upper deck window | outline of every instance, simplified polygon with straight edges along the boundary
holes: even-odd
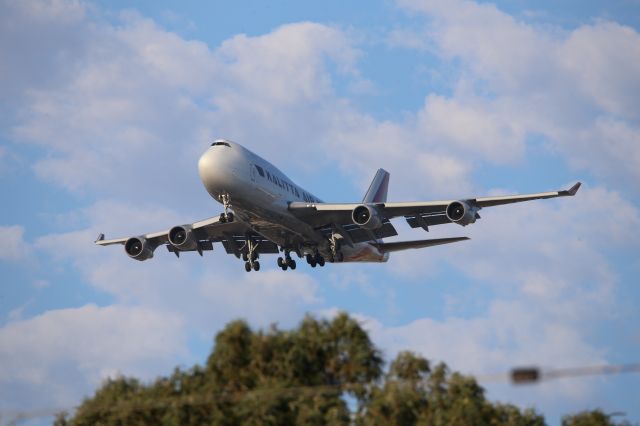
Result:
[[[213,146],[222,145],[224,146],[231,147],[229,143],[224,141],[215,141],[210,145]]]

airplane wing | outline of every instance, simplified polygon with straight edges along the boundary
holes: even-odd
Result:
[[[230,222],[221,222],[219,215],[191,224],[178,226],[167,230],[131,237],[112,239],[105,239],[101,233],[95,243],[102,246],[117,244],[125,245],[125,249],[132,258],[139,260],[145,260],[153,256],[154,250],[161,245],[165,245],[168,251],[172,252],[178,256],[181,251],[197,251],[202,255],[203,251],[213,250],[213,242],[221,242],[227,253],[233,254],[238,258],[245,250],[247,236],[257,245],[256,252],[261,253],[279,253],[278,248],[276,244],[251,230],[245,223],[237,220]],[[170,238],[181,243],[176,245],[170,243]]]
[[[478,211],[482,208],[527,201],[575,195],[582,184],[578,182],[567,190],[517,195],[473,198],[457,200],[449,200],[418,202],[386,202],[367,204],[344,203],[343,204],[291,202],[288,209],[299,218],[318,228],[330,226],[338,228],[338,232],[342,233],[340,227],[355,225],[359,228],[383,229],[391,218],[403,216],[412,228],[421,227],[428,231],[429,226],[437,225],[454,222],[464,226],[474,222],[480,217]],[[353,220],[356,215],[363,222],[357,223]],[[349,230],[345,229],[345,233],[349,235]],[[393,233],[389,236],[397,234],[393,228]]]

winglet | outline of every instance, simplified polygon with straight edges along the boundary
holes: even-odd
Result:
[[[576,184],[572,186],[569,190],[560,191],[560,195],[567,196],[574,196],[578,191],[581,186],[581,182],[577,182]]]
[[[95,241],[95,243],[99,243],[97,242],[102,241],[105,239],[105,235],[102,233],[100,233]]]

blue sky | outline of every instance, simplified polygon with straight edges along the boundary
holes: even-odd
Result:
[[[343,309],[358,317],[388,358],[407,348],[466,373],[484,375],[526,363],[556,368],[640,361],[639,225],[640,137],[640,4],[631,0],[613,2],[437,1],[321,2],[160,2],[4,1],[0,2],[0,236],[5,243],[0,247],[0,411],[73,406],[112,374],[130,374],[147,379],[206,359],[215,333],[234,318],[245,317],[255,326],[294,326],[306,312],[326,316]],[[218,250],[205,256],[174,256],[160,249],[151,262],[133,262],[119,249],[92,246],[99,231],[113,237],[153,231],[215,215],[221,207],[208,197],[197,176],[196,161],[216,136],[236,140],[274,163],[296,182],[326,201],[358,201],[378,166],[391,171],[390,199],[401,201],[562,189],[579,180],[585,183],[577,197],[487,210],[475,225],[465,228],[449,225],[432,229],[430,237],[469,235],[472,241],[393,256],[385,265],[340,265],[283,273],[265,258],[261,273],[246,274],[240,262]],[[625,412],[630,420],[639,421],[638,375],[566,379],[525,388],[485,382],[489,398],[538,408],[553,425],[562,414],[590,408]],[[402,239],[426,237],[398,221]]]

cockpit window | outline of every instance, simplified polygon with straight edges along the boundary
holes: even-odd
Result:
[[[229,143],[228,142],[220,141],[215,141],[210,145],[213,146],[222,145],[227,147],[231,147]]]

